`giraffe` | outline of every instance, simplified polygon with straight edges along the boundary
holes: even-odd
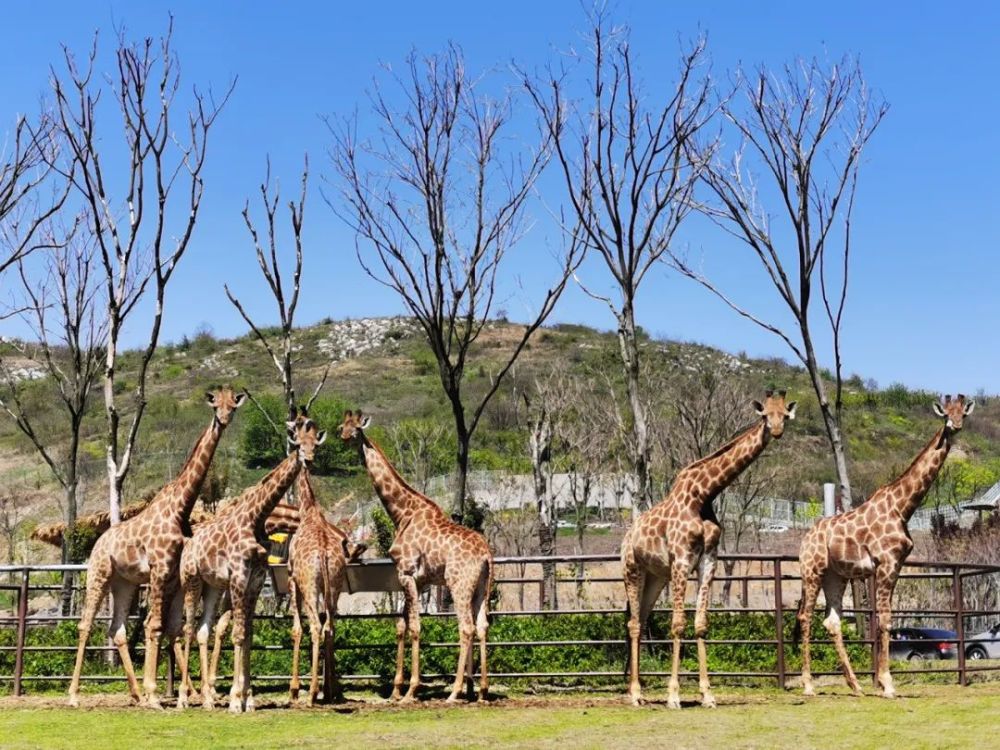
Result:
[[[299,675],[300,646],[302,636],[301,611],[304,607],[309,622],[312,656],[308,705],[315,705],[319,690],[319,662],[321,640],[324,647],[325,675],[323,697],[328,700],[334,695],[336,680],[334,653],[335,619],[339,595],[345,579],[347,563],[356,561],[366,550],[366,545],[352,543],[344,532],[336,525],[327,521],[313,491],[308,471],[300,471],[296,490],[302,520],[296,533],[292,538],[289,551],[289,593],[293,616],[293,647],[290,697],[293,702],[297,700],[300,686]]]
[[[473,668],[472,648],[474,636],[478,637],[480,648],[480,678],[479,701],[486,700],[488,691],[487,638],[489,629],[488,600],[493,580],[493,556],[483,535],[454,522],[432,501],[409,486],[398,473],[378,446],[364,434],[372,419],[348,410],[339,429],[343,441],[356,446],[377,493],[396,529],[396,535],[389,553],[396,566],[398,578],[404,592],[405,604],[396,628],[397,655],[391,700],[413,701],[420,682],[420,590],[430,584],[446,585],[451,592],[459,624],[460,644],[456,676],[448,701],[457,702],[466,668],[471,687]],[[407,693],[401,698],[406,634],[411,640],[411,677]]]
[[[217,698],[214,689],[224,636],[231,620],[231,602],[227,591],[221,601],[215,629],[215,641],[210,663],[207,679],[213,698]],[[182,632],[183,622],[183,591],[177,585],[164,629],[164,634],[175,654],[175,662],[179,664],[184,657],[178,639]],[[300,517],[298,507],[280,502],[264,521],[265,536],[280,532],[293,533],[298,529]],[[191,525],[194,532],[202,524],[231,512],[236,507],[235,503],[228,503],[215,514],[196,510],[191,516]],[[189,695],[194,692],[189,673],[186,679],[186,690]]]
[[[79,706],[79,686],[86,646],[96,613],[110,590],[113,602],[113,614],[110,631],[125,670],[133,702],[140,702],[140,694],[128,648],[126,632],[126,619],[139,585],[148,583],[148,612],[145,622],[145,651],[143,684],[146,706],[160,708],[156,687],[156,672],[159,641],[163,625],[164,602],[168,600],[171,586],[175,585],[178,562],[193,507],[221,436],[236,409],[245,401],[247,395],[235,393],[229,386],[206,392],[206,397],[213,410],[212,422],[200,437],[178,476],[159,491],[148,507],[136,515],[111,528],[97,540],[88,560],[86,595],[83,613],[79,625],[79,638],[74,671],[69,690],[69,705]]]
[[[699,683],[703,706],[715,707],[707,672],[705,638],[707,631],[707,610],[715,571],[716,553],[722,530],[711,503],[750,464],[759,456],[771,440],[782,437],[787,419],[794,419],[796,402],[785,403],[785,390],[775,392],[768,390],[763,404],[753,400],[752,405],[761,420],[713,453],[687,466],[679,472],[666,498],[638,517],[623,538],[621,556],[627,599],[630,678],[627,697],[634,706],[642,703],[639,673],[639,650],[641,633],[660,593],[668,582],[672,596],[672,667],[668,690],[668,708],[680,708],[679,685],[680,640],[686,625],[684,603],[688,577],[700,559],[700,582],[697,597],[695,624],[699,665]]]
[[[943,404],[935,402],[932,409],[944,422],[905,472],[897,479],[879,489],[861,505],[842,514],[821,519],[803,537],[800,552],[802,594],[797,615],[796,640],[801,634],[803,667],[802,680],[805,696],[814,695],[810,658],[811,619],[820,588],[824,591],[826,602],[824,626],[832,637],[845,679],[855,694],[862,693],[843,642],[840,613],[847,581],[874,576],[876,609],[880,640],[876,673],[884,698],[895,698],[895,691],[888,660],[891,622],[891,600],[900,570],[913,547],[907,524],[936,478],[951,448],[955,435],[963,428],[964,418],[973,412],[976,403],[960,394],[954,400],[946,395]]]
[[[254,700],[249,684],[249,644],[251,639],[253,610],[266,574],[266,539],[264,523],[294,481],[301,468],[312,463],[317,447],[325,441],[327,435],[302,411],[301,415],[293,408],[287,423],[289,444],[294,450],[287,458],[257,484],[247,489],[233,503],[232,509],[213,520],[201,525],[184,547],[180,570],[180,582],[184,595],[184,644],[181,665],[182,676],[177,706],[182,709],[188,704],[189,659],[198,599],[203,597],[203,611],[198,632],[200,664],[208,664],[208,636],[220,595],[225,591],[229,593],[232,609],[232,630],[234,674],[230,695],[229,712],[254,711]],[[202,668],[202,705],[207,710],[214,708],[214,699],[207,679],[209,670]]]

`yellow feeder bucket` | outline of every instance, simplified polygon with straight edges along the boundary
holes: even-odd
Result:
[[[289,589],[288,584],[289,577],[287,564],[288,558],[288,550],[290,534],[286,532],[278,532],[269,535],[270,545],[267,561],[272,577],[272,583],[276,592],[282,595],[286,595]]]

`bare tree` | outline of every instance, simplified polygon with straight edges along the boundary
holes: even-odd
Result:
[[[62,208],[68,193],[68,183],[62,181],[53,187],[51,196],[43,201],[42,194],[53,171],[51,165],[55,158],[57,145],[53,137],[52,119],[44,114],[33,127],[23,116],[17,119],[13,132],[8,138],[6,148],[0,148],[0,275],[39,247],[34,243],[37,232]]]
[[[376,85],[371,104],[380,129],[370,139],[359,139],[355,123],[330,127],[335,142],[330,156],[340,181],[343,204],[333,209],[357,232],[357,259],[369,276],[396,292],[421,326],[437,362],[440,381],[451,406],[457,438],[455,508],[464,515],[470,444],[486,407],[533,334],[551,312],[583,254],[580,245],[572,242],[561,260],[561,270],[509,350],[485,392],[469,403],[462,387],[470,353],[495,310],[498,272],[509,251],[518,246],[526,231],[525,207],[533,187],[549,157],[547,138],[533,152],[508,147],[515,101],[510,93],[496,100],[482,94],[483,81],[467,76],[461,51],[452,45],[446,52],[422,60],[411,54],[403,75],[394,78],[405,99],[406,108],[397,112]]]
[[[562,393],[556,384],[560,379],[557,371],[553,371],[545,378],[536,379],[532,394],[523,393],[529,420],[528,448],[531,460],[536,508],[539,555],[554,556],[556,549],[556,524],[555,491],[552,483],[553,471],[553,415],[561,409]],[[555,562],[542,562],[541,609],[558,608]]]
[[[554,144],[555,153],[565,181],[573,217],[572,234],[599,255],[610,274],[611,295],[597,293],[596,287],[580,284],[591,297],[607,304],[616,321],[621,362],[625,379],[629,429],[629,449],[639,507],[647,507],[653,500],[650,460],[651,441],[640,382],[640,332],[636,324],[636,299],[642,282],[668,251],[678,227],[691,210],[691,193],[708,155],[690,146],[712,115],[709,78],[699,75],[705,59],[705,44],[702,38],[682,55],[676,86],[660,99],[645,91],[636,70],[627,27],[610,27],[602,6],[592,13],[587,64],[591,69],[587,96],[580,103],[570,100],[570,77],[563,71],[550,70],[539,78],[522,73],[523,81]]]
[[[270,357],[280,376],[286,405],[290,408],[296,406],[296,393],[293,372],[293,349],[294,319],[298,304],[303,263],[303,250],[302,231],[309,174],[308,157],[306,157],[301,179],[301,190],[298,201],[289,201],[288,208],[294,247],[294,265],[291,270],[291,289],[285,289],[279,262],[279,244],[276,218],[280,196],[280,186],[276,183],[272,190],[270,163],[268,159],[265,179],[259,188],[265,216],[266,239],[262,241],[260,232],[251,216],[249,200],[244,205],[242,216],[252,239],[259,267],[277,306],[279,320],[278,345],[272,344],[270,338],[252,319],[242,303],[229,289],[228,284],[224,285],[226,294]],[[308,411],[326,383],[332,361],[331,359],[306,404]],[[280,435],[286,435],[287,429],[271,423]],[[271,421],[265,410],[257,404],[262,413]]]
[[[107,421],[106,456],[110,511],[113,524],[120,519],[121,500],[146,402],[146,374],[158,342],[168,284],[187,249],[198,217],[204,188],[202,174],[206,156],[208,133],[233,89],[234,81],[218,102],[194,89],[192,105],[180,134],[171,118],[180,84],[177,59],[172,47],[172,17],[165,35],[157,42],[149,37],[138,43],[128,42],[123,29],[118,30],[116,55],[117,71],[110,86],[121,114],[123,165],[116,161],[98,124],[102,111],[98,104],[104,90],[96,72],[97,38],[82,67],[69,49],[64,48],[65,71],[52,71],[55,129],[62,157],[50,163],[73,183],[96,240],[107,305],[104,394]],[[121,334],[127,323],[132,332],[140,329],[134,315],[140,302],[151,296],[153,314],[135,369],[130,418],[121,411],[116,394],[118,356]],[[124,173],[123,185],[115,185],[111,178],[118,166]],[[128,426],[122,435],[123,416]]]
[[[101,370],[101,345],[105,333],[100,316],[101,288],[96,271],[96,245],[86,226],[77,223],[57,238],[50,225],[46,242],[50,249],[40,274],[32,274],[23,258],[18,264],[24,320],[31,331],[31,342],[8,340],[10,348],[42,372],[55,389],[55,399],[65,412],[66,422],[56,430],[37,428],[37,411],[23,396],[28,381],[17,376],[8,356],[0,352],[0,376],[3,380],[0,398],[0,408],[31,443],[63,490],[64,499],[60,504],[67,529],[75,524],[79,505],[78,492],[81,470],[80,444],[87,407]],[[69,535],[63,535],[62,563],[70,563]],[[69,605],[71,575],[67,576],[64,602]]]
[[[394,454],[398,462],[398,467],[418,491],[426,494],[432,476],[441,456],[442,447],[446,438],[447,429],[437,421],[426,419],[403,419],[395,422],[386,428],[386,434],[394,450]]]
[[[794,321],[794,329],[768,320],[725,292],[676,253],[672,254],[676,268],[708,289],[739,314],[782,339],[807,370],[821,410],[844,502],[852,502],[846,446],[842,435],[843,381],[841,335],[848,289],[852,215],[862,152],[886,113],[887,104],[869,91],[858,64],[846,59],[827,70],[815,61],[786,67],[781,75],[772,75],[763,68],[751,76],[739,74],[736,84],[739,95],[723,104],[722,113],[741,140],[730,160],[712,159],[702,176],[712,198],[700,209],[745,246],[764,271]],[[832,344],[833,402],[828,397],[828,386],[816,350],[811,302],[817,292],[823,304],[823,320]],[[777,197],[779,220],[766,210],[759,188],[763,181]]]
[[[24,528],[27,520],[25,499],[23,494],[13,488],[9,487],[0,491],[0,534],[3,538],[6,546],[6,563],[13,566],[16,562],[18,542],[22,540],[24,535]],[[13,570],[9,575],[10,583],[14,583],[15,574]]]

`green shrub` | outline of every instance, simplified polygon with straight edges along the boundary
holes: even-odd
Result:
[[[284,459],[286,447],[284,432],[279,435],[272,426],[272,422],[283,430],[287,417],[287,410],[282,397],[266,394],[257,397],[257,401],[266,412],[266,417],[254,403],[248,406],[243,417],[243,429],[239,443],[239,456],[247,467],[273,467]],[[356,470],[358,462],[354,450],[339,439],[335,429],[341,422],[347,406],[345,401],[334,395],[317,398],[310,411],[310,416],[320,429],[327,431],[328,437],[325,443],[317,449],[312,471],[317,474],[345,473]]]

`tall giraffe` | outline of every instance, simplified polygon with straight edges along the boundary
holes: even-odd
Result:
[[[411,678],[404,702],[412,701],[420,684],[420,590],[430,584],[446,585],[451,592],[459,625],[460,645],[456,677],[448,702],[455,702],[461,690],[466,668],[471,687],[473,670],[472,655],[473,637],[478,637],[480,648],[480,700],[486,700],[488,689],[487,640],[489,626],[488,601],[493,579],[493,556],[483,535],[451,521],[435,503],[409,486],[390,463],[384,454],[364,433],[371,418],[347,411],[340,429],[342,440],[356,446],[376,491],[396,529],[396,535],[389,553],[394,562],[405,599],[404,609],[396,627],[397,655],[392,700],[400,700],[407,633],[411,642]]]
[[[952,446],[955,435],[963,428],[964,418],[973,412],[976,403],[960,393],[955,400],[946,395],[943,404],[933,403],[934,413],[945,421],[906,471],[894,481],[880,488],[860,506],[841,514],[821,519],[804,536],[800,551],[802,593],[797,618],[796,635],[801,634],[803,667],[802,680],[805,695],[815,695],[811,674],[810,643],[812,616],[820,588],[825,592],[826,616],[823,624],[833,639],[843,673],[850,688],[860,696],[861,690],[843,643],[840,614],[847,581],[875,576],[875,594],[880,641],[876,674],[885,698],[895,698],[895,689],[889,669],[889,645],[891,622],[891,599],[901,568],[914,546],[908,531],[908,522],[937,476]]]
[[[680,708],[679,685],[680,640],[686,625],[684,603],[688,577],[700,558],[700,582],[697,597],[695,621],[699,666],[699,683],[703,706],[714,707],[716,703],[710,688],[704,639],[708,628],[707,612],[716,562],[716,552],[722,531],[712,505],[713,500],[727,487],[762,453],[772,438],[779,439],[783,434],[786,420],[794,418],[796,402],[785,403],[785,390],[775,393],[768,390],[764,403],[752,402],[760,421],[712,454],[680,470],[666,498],[638,517],[623,539],[621,554],[629,617],[628,621],[630,678],[628,696],[634,706],[642,702],[639,674],[639,650],[641,634],[651,611],[664,586],[669,582],[672,596],[672,667],[668,690],[668,707]]]
[[[314,706],[319,690],[320,643],[323,643],[325,667],[324,700],[331,700],[335,691],[336,677],[334,655],[335,620],[338,600],[345,578],[347,564],[356,560],[366,551],[366,545],[353,543],[340,528],[326,519],[313,491],[308,471],[301,471],[297,481],[297,494],[301,519],[298,530],[292,538],[289,551],[289,593],[293,616],[293,647],[290,695],[292,702],[297,700],[300,686],[299,675],[300,646],[302,637],[301,611],[304,607],[309,622],[311,643],[311,675],[308,704]]]
[[[232,508],[215,519],[201,525],[184,547],[180,569],[180,584],[184,594],[184,647],[181,662],[182,677],[178,698],[178,708],[186,708],[188,696],[190,649],[198,600],[203,598],[203,612],[198,631],[200,664],[209,665],[207,649],[208,636],[219,599],[223,592],[228,592],[232,606],[232,629],[234,676],[230,696],[229,712],[236,713],[254,710],[254,702],[249,683],[249,647],[252,631],[253,610],[266,574],[266,544],[265,521],[291,486],[302,467],[312,463],[316,449],[327,437],[304,412],[300,414],[293,408],[287,423],[289,444],[295,450],[257,484],[244,491],[233,503]],[[209,671],[202,667],[202,706],[210,711],[214,706],[214,699],[207,679]]]
[[[113,600],[113,614],[110,631],[127,675],[130,693],[134,702],[140,702],[140,694],[128,648],[126,629],[126,619],[139,586],[148,583],[148,612],[145,622],[145,656],[143,682],[146,704],[154,708],[161,707],[155,690],[159,639],[162,632],[164,603],[171,586],[176,584],[176,575],[185,533],[189,533],[189,518],[223,431],[230,421],[233,413],[245,400],[245,394],[236,394],[227,386],[206,393],[206,397],[213,410],[212,422],[202,434],[176,479],[164,486],[143,511],[111,528],[97,540],[88,561],[85,605],[79,625],[79,638],[74,671],[69,690],[70,706],[79,706],[79,686],[86,646],[97,610],[110,590]]]

